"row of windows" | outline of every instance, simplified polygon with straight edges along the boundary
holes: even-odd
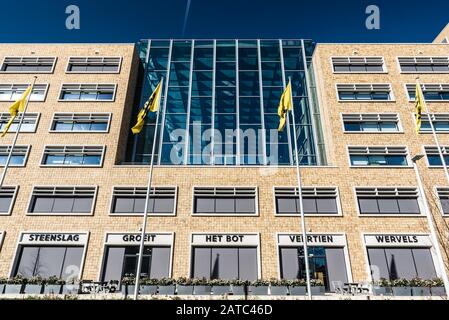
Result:
[[[116,93],[117,85],[115,84],[62,84],[58,97],[58,101],[114,101]],[[0,84],[0,101],[7,101],[9,102],[18,100],[29,86],[29,84]],[[35,84],[30,97],[30,101],[43,102],[45,101],[49,86],[49,84]]]
[[[95,132],[108,132],[111,118],[111,113],[54,113],[50,126],[49,132],[74,132],[81,133],[86,132],[90,133]],[[20,132],[36,132],[40,116],[40,113],[26,113],[21,126]],[[0,113],[0,132],[4,129],[11,117],[9,113]],[[11,126],[8,132],[16,132],[19,124],[23,115],[24,114],[18,114]]]
[[[66,73],[119,73],[121,65],[122,59],[121,57],[106,57],[96,56],[94,57],[69,57],[66,67]],[[10,56],[4,58],[0,68],[0,72],[9,73],[53,73],[57,59],[56,57],[30,57]]]
[[[334,73],[386,73],[387,71],[386,65],[383,57],[358,57],[354,56],[352,57],[332,57],[332,64]],[[397,59],[401,73],[449,73],[449,57],[398,57]]]
[[[194,187],[193,194],[192,214],[220,216],[233,215],[257,215],[259,211],[258,204],[257,189],[253,187]],[[27,211],[31,214],[93,214],[95,202],[98,187],[93,186],[34,186]],[[416,188],[394,187],[372,188],[356,187],[355,191],[360,215],[382,214],[387,215],[415,215],[422,213],[419,201],[419,195]],[[341,211],[338,190],[334,187],[304,187],[302,193],[304,210],[305,214],[314,215],[340,215]],[[144,210],[147,189],[143,187],[113,187],[110,209],[110,215],[141,215]],[[152,187],[150,194],[150,199],[147,212],[156,215],[175,215],[177,204],[177,187]],[[276,187],[274,191],[275,213],[281,216],[298,215],[300,211],[299,193],[297,188],[287,187]],[[0,189],[0,214],[10,214],[19,187],[5,186]],[[449,188],[435,188],[440,200],[443,214],[449,214]]]
[[[336,84],[338,100],[342,102],[347,101],[395,101],[391,85],[392,84]],[[422,89],[425,100],[436,102],[449,100],[449,84],[422,84]],[[409,101],[413,101],[415,98],[415,94],[416,84],[406,84],[405,86]]]

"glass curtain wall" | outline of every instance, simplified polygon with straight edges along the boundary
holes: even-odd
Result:
[[[306,67],[310,62],[314,44],[310,41],[294,40],[146,40],[138,43],[138,49],[143,68],[140,101],[135,107],[131,127],[134,123],[137,113],[163,76],[164,83],[155,157],[156,163],[162,165],[213,165],[218,166],[251,165],[295,165],[293,138],[297,137],[300,165],[317,165],[316,149],[307,87]],[[149,163],[155,130],[155,114],[151,114],[141,133],[136,136],[130,135],[126,161],[135,164]],[[293,129],[292,119],[288,119],[286,131],[278,132],[279,119],[277,112],[280,97],[285,86],[291,77],[295,110],[296,130]]]

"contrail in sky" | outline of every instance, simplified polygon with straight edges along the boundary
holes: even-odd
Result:
[[[187,0],[187,4],[184,18],[183,28],[182,32],[182,36],[184,36],[186,28],[189,12],[190,8],[191,0]]]

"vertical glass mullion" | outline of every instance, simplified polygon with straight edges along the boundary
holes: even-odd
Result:
[[[235,163],[237,166],[241,164],[240,161],[240,118],[239,97],[239,45],[238,40],[235,40],[235,54],[236,76],[236,109],[236,128],[237,132],[236,139],[236,156]]]
[[[190,115],[191,104],[192,86],[193,71],[194,59],[194,54],[195,40],[192,40],[191,45],[191,53],[190,62],[189,79],[188,100],[187,108],[186,123],[186,128],[185,137],[186,143],[184,159],[184,164],[188,164],[189,154],[190,137],[189,137]],[[201,142],[200,140],[200,144],[201,146]],[[194,143],[193,140],[192,143]],[[201,136],[200,139],[201,141]]]
[[[211,165],[215,165],[215,157],[214,153],[215,141],[215,111],[216,79],[216,58],[217,46],[217,42],[215,39],[213,42],[213,61],[212,82],[212,95],[211,126],[211,144],[210,142],[211,148],[211,154],[210,163]]]
[[[266,137],[265,124],[264,113],[263,92],[264,94],[263,88],[262,69],[261,56],[260,39],[258,39],[257,42],[258,67],[259,81],[260,98],[261,116],[261,130],[263,137],[262,149],[263,159],[263,165],[267,165],[266,148]],[[259,132],[257,132],[256,135],[256,139],[259,140]],[[257,157],[259,157],[259,147],[257,150]],[[258,141],[258,144],[260,148],[260,141]]]
[[[165,90],[164,95],[163,110],[161,118],[161,123],[159,131],[160,133],[159,143],[158,158],[158,163],[160,166],[162,155],[163,134],[165,127],[165,118],[168,94],[169,80],[171,65],[172,51],[173,45],[173,41],[172,39],[170,40],[169,55],[168,53],[167,70],[166,77],[164,81]],[[157,132],[154,133],[157,134]]]
[[[319,152],[319,148],[316,145],[318,141],[317,136],[316,127],[314,124],[315,112],[312,99],[311,96],[311,91],[310,80],[308,72],[307,59],[305,51],[304,39],[301,39],[301,43],[304,69],[306,84],[306,90],[308,105],[308,110],[310,117],[310,125],[312,128],[313,141],[311,145],[312,146],[314,147],[315,151],[316,164],[320,164],[318,162],[320,158]]]
[[[287,130],[287,136],[289,148],[290,161],[290,165],[293,165],[292,144],[290,127],[289,114],[288,112],[287,114],[286,124]],[[284,61],[283,50],[282,40],[280,38],[279,42],[280,54],[281,66],[281,70],[283,84],[284,90],[286,86],[285,69]]]

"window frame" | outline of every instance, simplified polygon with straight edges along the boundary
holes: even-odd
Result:
[[[331,56],[330,59],[330,63],[333,75],[334,74],[388,74],[388,68],[385,62],[385,60],[383,56]],[[344,59],[348,59],[348,64],[351,65],[350,59],[353,58],[364,59],[365,61],[366,62],[362,65],[365,66],[369,65],[369,64],[366,59],[381,59],[382,61],[382,71],[353,71],[355,72],[349,71],[335,71],[334,59]]]
[[[114,201],[114,194],[116,188],[124,188],[135,189],[140,188],[147,189],[147,186],[125,185],[113,185],[111,191],[111,195],[110,199],[109,204],[108,216],[119,217],[142,217],[145,213],[113,213]],[[156,213],[148,213],[148,217],[173,217],[177,216],[178,196],[179,189],[177,185],[152,185],[150,189],[165,188],[174,188],[174,195],[173,212],[168,214]]]
[[[377,113],[373,112],[361,113],[350,113],[340,112],[340,117],[342,125],[342,130],[344,134],[400,134],[404,134],[404,130],[401,121],[399,113]],[[345,123],[344,116],[353,116],[353,117],[357,116],[361,119],[360,122],[353,121],[355,123],[370,122],[369,120],[364,121],[363,118],[365,116],[376,116],[379,120],[376,122],[382,122],[382,116],[396,116],[396,123],[398,130],[396,131],[347,131],[345,127]],[[371,122],[375,122],[374,120]]]
[[[192,193],[191,212],[191,217],[260,217],[259,204],[259,188],[256,186],[246,186],[241,185],[237,186],[236,185],[232,186],[226,185],[227,186],[222,185],[218,186],[204,185],[193,185],[191,189]],[[214,189],[214,194],[216,189],[224,188],[245,189],[254,189],[255,213],[251,214],[252,213],[222,213],[224,214],[216,213],[195,213],[195,188],[204,189],[202,188]]]
[[[65,73],[68,74],[120,74],[123,60],[123,56],[68,56],[67,61],[65,69]],[[102,66],[106,65],[105,64],[104,61],[105,57],[106,59],[110,58],[119,59],[119,61],[117,71],[106,71],[108,72],[100,71],[70,71],[68,67],[72,64],[70,60],[74,58],[77,59],[86,59],[86,64],[89,64],[88,59],[91,58],[102,58],[103,62]]]
[[[29,216],[87,216],[93,216],[95,212],[98,192],[98,185],[34,185],[33,183],[31,190],[29,198],[27,203],[26,210],[26,215]],[[34,194],[36,188],[52,188],[56,190],[58,188],[74,188],[72,189],[80,188],[94,188],[94,192],[92,198],[92,202],[90,212],[86,213],[61,212],[38,212],[40,213],[30,212],[30,211]]]
[[[445,218],[449,217],[449,212],[448,214],[444,213],[443,206],[441,202],[440,193],[441,192],[447,192],[449,195],[449,187],[437,185],[433,187],[434,191],[438,198],[438,203],[437,205],[438,209],[443,217]]]
[[[14,148],[26,148],[26,152],[24,156],[24,160],[23,164],[19,165],[9,164],[9,167],[22,168],[26,167],[30,152],[31,148],[31,145],[15,145]],[[12,145],[1,145],[0,148],[6,147],[6,151],[8,154],[9,150],[8,149],[12,147]],[[0,164],[0,168],[4,168],[5,166],[6,165]],[[13,152],[14,154],[14,151]]]
[[[434,149],[436,153],[431,153],[430,155],[435,155],[439,157],[440,157],[440,154],[436,145],[422,145],[421,147],[422,151],[425,156],[426,160],[426,164],[429,169],[440,169],[444,167],[444,164],[438,165],[431,165],[429,160],[429,152],[428,154],[429,149]],[[449,159],[449,146],[444,145],[440,145],[441,150],[442,148],[443,157],[448,157]],[[449,166],[449,161],[448,159],[448,165],[446,166]]]
[[[426,86],[440,86],[441,90],[443,86],[447,86],[448,90],[443,92],[447,92],[449,95],[449,82],[447,83],[421,83],[421,87],[423,92],[425,102],[436,103],[448,103],[449,99],[444,100],[438,99],[440,100],[430,99],[426,99],[424,94]],[[416,84],[408,83],[404,83],[403,85],[405,90],[406,96],[408,100],[410,103],[414,103],[415,101],[416,100],[412,99],[409,93],[408,86],[415,88]]]
[[[106,145],[52,145],[54,144],[48,145],[44,145],[39,166],[45,168],[45,167],[70,168],[102,168],[104,164],[105,155],[106,149]],[[47,148],[53,148],[51,147],[60,148],[64,148],[64,154],[71,154],[65,151],[66,148],[83,148],[82,154],[85,155],[84,149],[91,147],[101,148],[100,163],[97,165],[81,165],[77,164],[73,165],[69,164],[70,165],[58,164],[46,164],[45,161],[47,153]]]
[[[4,185],[6,186],[2,186],[0,189],[0,193],[2,191],[1,189],[6,188],[14,188],[14,189],[11,201],[8,212],[4,213],[1,213],[0,211],[0,216],[11,216],[15,203],[19,189],[19,185]],[[0,249],[1,247],[1,238],[0,240]],[[0,194],[1,196],[1,193]]]
[[[34,126],[33,130],[27,131],[23,131],[21,127],[20,133],[36,133],[39,122],[41,116],[41,112],[26,112],[25,115],[24,121],[27,121],[27,116],[30,117],[34,118],[36,120]],[[7,112],[1,112],[0,114],[0,118],[7,117],[7,120],[11,118],[10,114]],[[24,115],[23,113],[18,113],[17,117],[16,118],[18,123],[20,121],[20,117]],[[15,133],[18,131],[14,130],[14,131],[10,128],[7,133]],[[17,121],[13,121],[13,125],[15,122]]]
[[[45,87],[44,91],[43,98],[42,100],[35,100],[31,99],[32,95],[31,93],[29,101],[35,103],[42,103],[46,102],[49,86],[50,85],[47,81],[47,83],[39,83],[35,84],[35,88],[37,86],[41,86]],[[6,86],[10,86],[11,91],[14,86],[24,86],[26,90],[31,84],[32,83],[0,83],[0,85]],[[14,99],[6,100],[0,99],[0,102],[12,102],[16,101]],[[33,88],[33,91],[38,89]]]
[[[364,169],[381,169],[390,168],[405,169],[409,169],[413,167],[409,151],[408,146],[392,146],[390,145],[386,146],[372,145],[368,146],[350,145],[346,145],[346,153],[348,156],[348,164],[351,169],[363,168]],[[351,159],[350,148],[367,148],[365,149],[374,148],[386,148],[384,149],[393,148],[404,148],[405,152],[405,159],[407,163],[406,165],[352,165]],[[384,154],[373,154],[374,156],[379,155],[381,156],[390,154],[386,153]],[[371,153],[367,152],[366,154],[368,157]],[[396,154],[392,154],[393,156]]]
[[[87,253],[87,248],[89,243],[90,237],[90,231],[76,231],[72,232],[68,231],[59,232],[55,231],[51,231],[47,232],[43,231],[35,231],[20,231],[17,242],[15,247],[13,259],[11,261],[9,272],[9,278],[13,277],[13,275],[19,261],[19,254],[22,246],[27,246],[26,244],[24,245],[22,240],[24,235],[33,233],[40,234],[46,234],[44,233],[53,234],[78,234],[86,236],[86,241],[80,245],[78,244],[61,243],[61,245],[54,245],[48,244],[48,246],[61,247],[76,247],[83,246],[83,253],[82,258],[80,264],[80,268],[79,273],[77,278],[78,280],[82,277],[86,259]],[[45,246],[45,244],[40,243],[36,243],[35,247]]]
[[[392,84],[390,83],[335,83],[335,90],[336,98],[338,103],[395,103],[396,101]],[[339,93],[338,86],[353,86],[354,88],[357,86],[371,86],[371,92],[375,91],[373,87],[374,86],[385,86],[388,85],[389,87],[389,99],[387,100],[376,100],[372,99],[366,100],[348,100],[340,99],[340,95]],[[358,92],[354,90],[353,92]]]
[[[61,83],[60,86],[58,97],[58,102],[79,103],[114,103],[116,98],[118,84],[116,83],[73,83],[69,82],[71,83]],[[92,100],[91,99],[85,100],[80,99],[76,100],[67,100],[62,98],[65,91],[63,88],[65,86],[78,86],[78,89],[72,89],[79,92],[83,91],[82,86],[96,86],[96,89],[97,95],[99,91],[98,86],[103,86],[101,85],[109,86],[113,86],[114,88],[111,100],[96,100],[98,99]]]
[[[109,133],[112,117],[112,113],[110,112],[58,112],[54,112],[52,116],[52,117],[48,131],[50,133],[100,133],[104,134]],[[53,128],[56,121],[55,118],[57,116],[71,116],[71,118],[73,118],[77,116],[88,116],[90,117],[99,116],[101,115],[107,115],[108,117],[107,123],[107,127],[105,131],[93,130],[55,130],[51,128]],[[72,120],[75,121],[77,120]]]
[[[440,112],[434,113],[431,112],[430,114],[424,113],[422,115],[422,122],[429,122],[429,126],[431,120],[434,124],[435,127],[435,123],[438,123],[438,118],[444,117],[448,117],[447,118],[449,124],[449,113]],[[432,130],[424,131],[422,129],[422,125],[419,134],[432,134]],[[438,134],[445,134],[449,133],[449,127],[448,130],[439,130],[441,131],[436,130],[437,135]],[[415,114],[413,111],[411,114],[412,123],[415,123],[416,117],[415,119]],[[430,117],[430,121],[428,121],[429,119],[429,115]]]
[[[2,62],[0,66],[0,73],[7,74],[53,74],[55,69],[55,68],[58,58],[57,56],[4,56]],[[34,58],[41,59],[39,58],[49,59],[53,59],[53,61],[51,71],[9,71],[3,70],[5,63],[8,58],[19,58],[22,60],[28,58]]]
[[[448,74],[449,70],[447,71],[403,71],[402,68],[401,64],[400,59],[414,59],[415,63],[415,65],[419,63],[416,62],[416,58],[427,58],[431,60],[431,66],[434,65],[433,59],[447,59],[448,61],[448,67],[449,65],[449,56],[397,56],[395,60],[397,64],[399,72],[402,74]]]
[[[393,218],[397,217],[402,218],[426,218],[425,210],[424,206],[422,202],[422,197],[417,187],[411,186],[354,186],[352,187],[355,200],[355,207],[357,210],[357,216],[360,218],[377,218],[382,217],[389,218]],[[371,214],[365,214],[361,213],[359,202],[359,198],[357,195],[357,189],[374,189],[376,193],[378,189],[393,189],[398,190],[415,189],[417,197],[416,197],[418,205],[420,212],[419,214],[385,214],[379,213],[375,214],[369,213]],[[374,197],[374,199],[378,199],[380,197]]]
[[[328,189],[332,188],[335,189],[336,200],[337,210],[337,214],[315,214],[305,213],[305,217],[343,217],[343,213],[340,196],[339,187],[335,186],[325,186],[319,185],[321,186],[302,186],[302,190],[304,194],[304,189]],[[273,209],[275,217],[300,217],[300,214],[281,214],[277,213],[276,206],[276,189],[282,188],[284,189],[288,188],[290,189],[294,189],[296,195],[296,190],[299,187],[292,185],[294,186],[282,186],[276,185],[272,187],[273,201]]]

